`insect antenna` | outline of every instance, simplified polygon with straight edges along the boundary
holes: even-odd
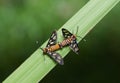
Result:
[[[43,48],[39,47],[43,52],[44,60],[45,62],[45,58],[44,53],[45,55]]]
[[[43,48],[40,47],[41,50],[44,51]]]
[[[77,36],[75,37],[78,37],[82,39],[84,40],[82,41],[86,41],[87,40],[83,39],[83,37],[77,35],[79,27],[80,26],[77,26],[77,30],[75,35]]]

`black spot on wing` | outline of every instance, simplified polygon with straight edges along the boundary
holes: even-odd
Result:
[[[72,40],[70,44],[70,48],[77,54],[79,54],[79,47],[76,40],[77,39],[73,40]]]
[[[48,52],[48,53],[53,60],[54,60],[61,65],[64,65],[64,63],[63,59],[58,53],[54,52]]]
[[[67,38],[73,35],[72,33],[67,30],[63,28],[62,29],[62,33],[65,38]]]
[[[57,39],[57,35],[56,31],[53,31],[53,32],[46,46],[47,47],[49,47],[56,44]]]

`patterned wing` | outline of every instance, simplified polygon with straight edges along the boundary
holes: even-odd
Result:
[[[56,31],[53,31],[53,32],[46,46],[47,47],[49,47],[56,44],[57,39],[57,35]]]
[[[72,33],[71,33],[67,30],[63,28],[62,29],[62,33],[65,39],[66,38],[67,38],[73,35]]]
[[[64,63],[63,59],[58,53],[54,52],[48,52],[48,53],[53,60],[54,60],[61,65],[64,65]]]
[[[76,39],[74,40],[72,40],[70,44],[70,48],[77,54],[79,54],[79,49]]]

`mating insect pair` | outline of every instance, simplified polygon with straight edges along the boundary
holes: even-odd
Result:
[[[78,45],[76,40],[76,36],[72,34],[72,33],[67,30],[63,28],[62,31],[62,33],[65,39],[61,42],[60,43],[56,43],[57,39],[57,32],[55,31],[54,30],[49,40],[47,46],[46,44],[46,48],[42,48],[44,49],[40,48],[42,49],[44,54],[46,54],[50,55],[51,58],[55,60],[55,61],[61,65],[65,64],[64,63],[63,58],[59,55],[61,54],[56,53],[55,51],[64,47],[68,45],[69,45],[72,50],[77,54],[78,54],[79,50]]]

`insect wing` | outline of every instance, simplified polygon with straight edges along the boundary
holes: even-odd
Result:
[[[77,54],[79,54],[79,49],[76,39],[74,40],[72,40],[70,44],[70,48]]]
[[[54,52],[48,52],[48,53],[52,59],[53,59],[58,63],[61,65],[65,64],[64,63],[63,59],[58,53]]]
[[[65,38],[68,38],[74,34],[71,33],[67,30],[63,28],[62,29],[62,33]]]
[[[56,44],[57,39],[57,35],[56,31],[53,31],[53,32],[49,40],[47,45],[45,46],[48,47],[49,47]]]

